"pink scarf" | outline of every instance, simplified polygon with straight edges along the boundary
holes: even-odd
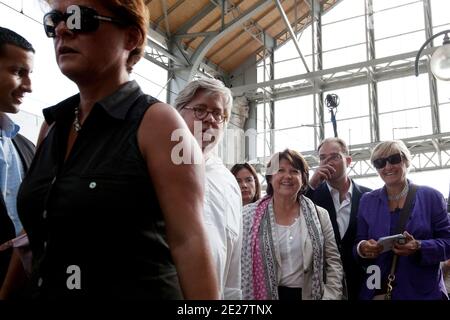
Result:
[[[273,198],[268,196],[262,199],[257,208],[254,216],[253,221],[251,232],[251,244],[253,260],[252,259],[253,282],[254,299],[259,300],[268,300],[268,292],[265,281],[264,272],[264,266],[261,253],[260,243],[257,238],[260,225],[263,216],[269,204],[272,199]]]

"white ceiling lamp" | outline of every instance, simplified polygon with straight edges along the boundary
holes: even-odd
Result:
[[[431,57],[430,62],[430,68],[434,76],[438,79],[446,81],[450,80],[450,39],[448,35],[450,32],[450,30],[445,30],[434,35],[428,39],[424,43],[419,50],[415,60],[415,74],[417,77],[419,73],[418,66],[418,62],[421,54],[423,50],[429,42],[440,35],[444,35],[443,44],[438,48],[434,52]]]

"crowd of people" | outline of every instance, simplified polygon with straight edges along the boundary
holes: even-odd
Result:
[[[349,178],[347,171],[352,159],[345,141],[339,138],[326,138],[318,147],[319,166],[312,176],[305,158],[296,150],[289,149],[273,154],[265,170],[266,189],[264,193],[256,170],[248,163],[236,164],[229,170],[215,154],[229,120],[233,103],[231,92],[220,80],[201,78],[190,82],[179,92],[173,107],[144,93],[136,82],[129,79],[130,73],[143,54],[147,36],[148,14],[144,1],[54,0],[43,21],[46,35],[53,39],[57,64],[63,74],[77,85],[79,93],[43,110],[45,119],[36,146],[18,133],[20,129],[6,114],[18,112],[24,95],[31,90],[34,48],[26,39],[9,29],[0,28],[0,180],[1,184],[0,223],[0,299],[91,299],[106,297],[124,299],[369,300],[446,300],[450,273],[450,220],[443,195],[431,187],[415,185],[407,176],[411,161],[410,152],[401,140],[380,142],[372,151],[371,161],[385,185],[372,191]],[[72,12],[79,15],[79,24],[70,22]],[[389,236],[394,240],[383,244],[378,239]],[[182,142],[172,140],[174,131],[178,133]]]

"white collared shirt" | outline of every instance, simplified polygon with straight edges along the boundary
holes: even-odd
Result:
[[[205,222],[218,277],[219,285],[221,292],[221,299],[231,299],[238,300],[242,299],[241,282],[241,258],[242,236],[242,201],[241,192],[236,180],[229,170],[225,167],[220,159],[216,157],[210,157],[205,161],[206,177],[204,209]]]
[[[340,237],[342,240],[347,230],[349,225],[351,213],[351,204],[353,189],[353,183],[349,178],[350,185],[348,190],[341,204],[340,199],[339,191],[332,187],[327,181],[327,186],[330,192],[333,201],[336,214],[336,218],[339,229]]]

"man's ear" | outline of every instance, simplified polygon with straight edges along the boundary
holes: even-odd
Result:
[[[348,167],[350,165],[352,161],[352,157],[350,156],[346,156],[346,163]]]
[[[125,48],[131,52],[141,44],[143,40],[142,39],[142,35],[139,29],[135,26],[129,26],[127,30],[127,37],[126,39]]]

